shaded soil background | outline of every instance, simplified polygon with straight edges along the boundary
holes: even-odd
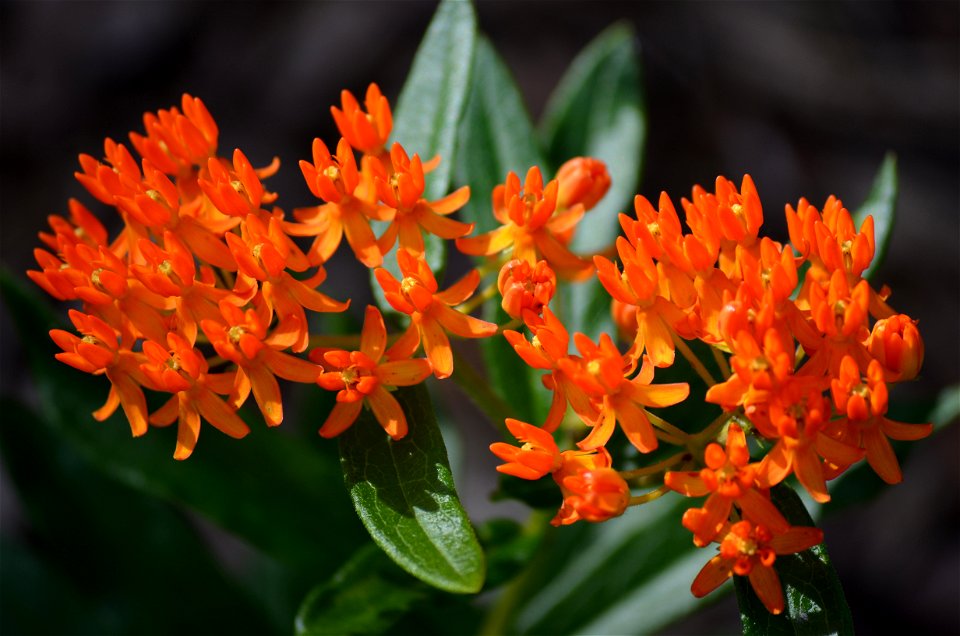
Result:
[[[958,177],[960,171],[959,4],[952,2],[731,3],[479,2],[479,23],[510,66],[535,118],[575,53],[608,25],[623,18],[635,26],[641,51],[649,130],[641,192],[653,200],[664,189],[677,201],[696,182],[709,187],[718,173],[738,181],[745,171],[754,177],[766,209],[767,234],[785,240],[782,205],[804,196],[818,205],[832,192],[856,208],[888,148],[899,154],[900,188],[898,224],[877,282],[892,286],[894,307],[919,319],[928,350],[922,380],[896,390],[893,400],[926,401],[960,378],[960,256]],[[0,7],[0,248],[3,266],[19,272],[33,265],[31,253],[48,214],[65,212],[68,197],[94,202],[72,178],[78,152],[100,155],[104,135],[120,140],[141,127],[141,113],[175,105],[184,90],[202,98],[219,123],[221,153],[240,146],[257,166],[279,155],[283,168],[269,183],[285,210],[311,201],[295,164],[309,155],[311,138],[337,139],[329,111],[344,87],[359,93],[373,80],[394,101],[435,5],[431,2],[177,2],[4,2]],[[956,426],[918,445],[905,467],[905,483],[824,522],[828,541],[860,631],[960,633],[960,482]],[[2,316],[2,390],[30,394],[30,380],[22,372],[22,348]],[[735,604],[729,599],[671,630],[680,633],[738,631]],[[365,273],[341,254],[325,291],[336,297],[353,296]],[[485,518],[500,512],[484,500],[491,483],[469,477],[466,492],[470,511]],[[2,489],[3,533],[21,531],[15,495]],[[492,472],[484,443],[467,460],[477,477]]]

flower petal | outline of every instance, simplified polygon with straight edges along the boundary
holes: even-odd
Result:
[[[378,386],[368,397],[369,403],[379,423],[394,441],[400,439],[406,435],[408,430],[406,417],[399,403],[383,386]]]
[[[337,402],[331,411],[326,420],[319,430],[319,434],[325,438],[331,438],[337,436],[353,424],[362,409],[362,401],[355,401],[351,402]]]

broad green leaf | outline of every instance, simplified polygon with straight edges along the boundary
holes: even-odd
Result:
[[[314,588],[305,599],[296,617],[295,632],[298,636],[330,634],[343,635],[376,634],[386,633],[401,615],[409,611],[414,604],[429,597],[431,589],[404,572],[379,549],[371,544],[357,552],[330,580]]]
[[[831,563],[824,543],[801,553],[788,555],[778,555],[774,565],[784,589],[785,611],[778,616],[771,615],[757,597],[746,577],[735,576],[735,586],[740,607],[743,631],[746,636],[776,634],[804,635],[825,634],[853,634],[853,624],[840,581]],[[772,499],[792,526],[813,526],[813,521],[796,492],[784,483],[771,490]]]
[[[618,24],[606,30],[582,51],[571,65],[548,102],[541,126],[541,134],[551,166],[556,170],[564,161],[577,156],[591,156],[605,161],[611,176],[611,186],[606,196],[582,221],[572,243],[574,250],[583,253],[601,252],[612,246],[620,230],[617,216],[619,212],[631,213],[640,175],[646,132],[646,120],[640,83],[639,59],[634,43],[634,33],[628,25]],[[602,333],[615,333],[610,311],[610,299],[598,281],[594,278],[584,283],[567,286],[558,293],[561,317],[571,332],[581,331],[595,339]]]
[[[505,181],[508,172],[513,171],[522,179],[531,166],[545,168],[534,130],[522,98],[508,70],[488,40],[481,36],[478,40],[473,62],[472,79],[466,108],[460,126],[456,160],[456,182],[471,186],[471,200],[460,213],[462,220],[476,223],[475,233],[486,232],[500,226],[492,214],[492,191],[495,186]]]
[[[895,153],[889,151],[885,156],[866,199],[853,215],[854,224],[859,228],[867,215],[873,215],[876,246],[874,258],[871,264],[863,274],[863,278],[870,279],[882,263],[895,223],[898,188],[897,161]]]
[[[21,566],[34,568],[33,575],[49,580],[50,589],[32,591],[36,596],[18,611],[8,607],[15,615],[29,616],[28,607],[57,606],[58,612],[42,612],[32,617],[28,631],[65,622],[57,631],[74,631],[69,621],[105,620],[96,631],[124,632],[239,631],[264,631],[278,627],[267,622],[265,612],[258,599],[248,594],[222,572],[206,541],[175,507],[112,480],[76,453],[48,422],[17,402],[4,396],[0,401],[4,416],[0,431],[0,446],[5,466],[30,521],[30,535],[41,548],[32,567],[28,558]],[[181,600],[177,611],[169,611],[169,582],[176,579]],[[4,587],[3,603],[11,587]],[[24,631],[27,625],[5,633]],[[32,592],[21,588],[21,595]]]
[[[397,102],[392,138],[401,143],[410,155],[417,153],[425,163],[438,154],[441,158],[440,165],[428,175],[425,196],[429,200],[440,198],[447,192],[455,163],[454,153],[459,122],[465,105],[470,83],[470,73],[476,38],[476,18],[471,2],[444,0],[438,8],[418,49],[409,74]]]
[[[426,388],[421,384],[394,392],[409,421],[409,432],[402,440],[394,441],[384,431],[370,411],[365,410],[354,424],[340,436],[341,461],[348,491],[361,520],[376,543],[400,566],[418,578],[438,588],[455,593],[471,593],[480,590],[484,579],[484,557],[468,518],[457,497],[442,437],[438,428]]]
[[[132,439],[122,411],[105,423],[95,422],[90,414],[106,397],[110,385],[103,378],[86,375],[53,359],[58,349],[46,334],[49,328],[66,326],[53,315],[40,297],[5,270],[0,270],[0,290],[22,341],[31,343],[26,352],[43,414],[58,434],[70,442],[81,456],[130,487],[189,506],[219,526],[238,535],[256,547],[288,564],[328,572],[342,563],[364,538],[346,496],[337,485],[341,477],[333,444],[311,435],[309,440],[297,439],[281,430],[269,430],[257,416],[252,418],[251,433],[241,440],[229,439],[204,422],[196,452],[182,463],[172,459],[177,426],[150,430],[144,437]]]
[[[580,523],[560,528],[547,527],[540,549],[527,573],[514,584],[518,588],[507,591],[507,596],[521,599],[512,617],[502,624],[487,625],[484,633],[557,634],[646,634],[658,631],[703,603],[688,591],[694,577],[711,555],[694,547],[690,536],[680,525],[681,514],[691,503],[679,497],[667,496],[639,507],[628,509],[623,516],[601,524]]]

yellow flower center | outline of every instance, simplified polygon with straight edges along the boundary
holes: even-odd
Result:
[[[249,332],[243,325],[237,325],[230,328],[228,335],[229,340],[234,344],[239,344],[239,339],[245,334]]]

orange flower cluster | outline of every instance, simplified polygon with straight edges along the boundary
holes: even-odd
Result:
[[[403,413],[387,389],[418,383],[431,373],[442,378],[451,375],[453,364],[447,332],[464,337],[488,337],[497,327],[450,308],[471,297],[480,279],[475,271],[442,293],[424,259],[424,231],[450,240],[468,235],[473,226],[447,218],[469,200],[466,186],[435,202],[424,199],[424,172],[437,164],[439,157],[425,165],[396,143],[386,150],[392,126],[391,106],[375,84],[369,85],[363,107],[348,91],[343,91],[341,108],[330,109],[342,136],[333,155],[319,138],[313,141],[312,161],[299,162],[308,188],[323,203],[295,211],[289,220],[262,181],[277,171],[279,162],[257,170],[239,149],[229,158],[217,155],[219,130],[201,100],[184,94],[180,107],[144,115],[144,133],[129,134],[139,163],[125,145],[106,139],[103,160],[82,154],[77,178],[97,200],[116,209],[123,227],[115,239],[85,206],[71,199],[69,218],[50,216],[52,232],[39,234],[46,248],[35,250],[39,268],[27,274],[56,299],[80,303],[69,315],[80,335],[57,329],[50,334],[63,351],[56,357],[82,371],[106,375],[112,384],[107,403],[93,415],[101,421],[122,406],[135,436],[179,420],[176,459],[188,458],[196,444],[202,418],[231,437],[243,437],[250,430],[235,412],[252,394],[268,426],[278,426],[284,418],[279,378],[337,391],[337,403],[319,432],[329,438],[351,425],[364,403],[369,405],[387,433],[398,439],[408,430]],[[297,356],[311,345],[307,312],[342,312],[349,306],[316,290],[326,277],[324,266],[344,237],[360,263],[378,268],[397,241],[402,282],[381,268],[376,273],[392,306],[411,317],[410,328],[385,352],[386,330],[378,309],[368,307],[358,351],[314,349],[307,360]],[[151,415],[143,390],[171,393],[169,400]],[[375,220],[388,224],[378,239],[371,225]],[[297,245],[297,236],[314,239],[306,250]],[[413,358],[422,340],[427,359]]]
[[[640,504],[670,489],[690,497],[707,496],[705,505],[688,510],[682,521],[700,547],[719,541],[721,553],[702,572],[692,591],[701,597],[732,573],[746,575],[773,614],[784,608],[778,579],[770,567],[776,555],[802,550],[820,541],[819,530],[791,527],[770,500],[769,489],[793,473],[816,501],[829,501],[826,483],[864,457],[883,480],[894,484],[903,478],[888,439],[917,440],[931,433],[931,424],[905,425],[886,418],[888,384],[917,376],[924,350],[915,321],[887,306],[888,290],[875,291],[862,276],[874,257],[875,241],[871,216],[857,229],[842,202],[831,196],[821,212],[802,199],[796,209],[788,205],[789,246],[758,235],[764,215],[752,178],[745,176],[741,188],[719,176],[713,193],[695,186],[690,200],[681,200],[686,230],[670,197],[662,193],[656,208],[642,195],[634,199],[635,216],[619,215],[623,234],[615,241],[619,264],[599,254],[593,258],[597,278],[612,298],[612,316],[630,348],[623,355],[608,334],[595,343],[581,333],[572,337],[579,355],[569,354],[570,337],[560,320],[548,307],[555,283],[551,266],[567,281],[584,278],[583,260],[559,248],[581,215],[576,200],[569,211],[556,211],[556,180],[544,188],[538,171],[530,170],[525,191],[511,178],[494,202],[502,227],[487,235],[459,241],[470,253],[490,254],[511,248],[513,258],[499,276],[504,310],[524,322],[532,338],[510,330],[503,333],[526,364],[547,372],[542,381],[554,398],[540,435],[510,428],[524,444],[521,448],[497,444],[491,450],[508,463],[501,471],[531,480],[545,474],[513,469],[548,446],[543,436],[558,429],[569,407],[591,431],[577,444],[582,450],[603,452],[617,425],[637,451],[649,454],[661,440],[687,449],[664,464],[621,473],[628,478],[663,475],[663,488],[635,499]],[[673,405],[687,398],[687,384],[653,385],[654,368],[672,366],[678,349],[708,385],[706,400],[725,409],[715,424],[694,435],[648,413],[647,408]],[[711,347],[724,381],[717,383],[684,340],[699,340]],[[768,450],[760,461],[751,461],[745,432],[755,435]],[[593,204],[599,189],[581,185],[566,192],[589,192]],[[700,470],[670,470],[681,464],[699,463]],[[709,441],[725,434],[726,448]]]

